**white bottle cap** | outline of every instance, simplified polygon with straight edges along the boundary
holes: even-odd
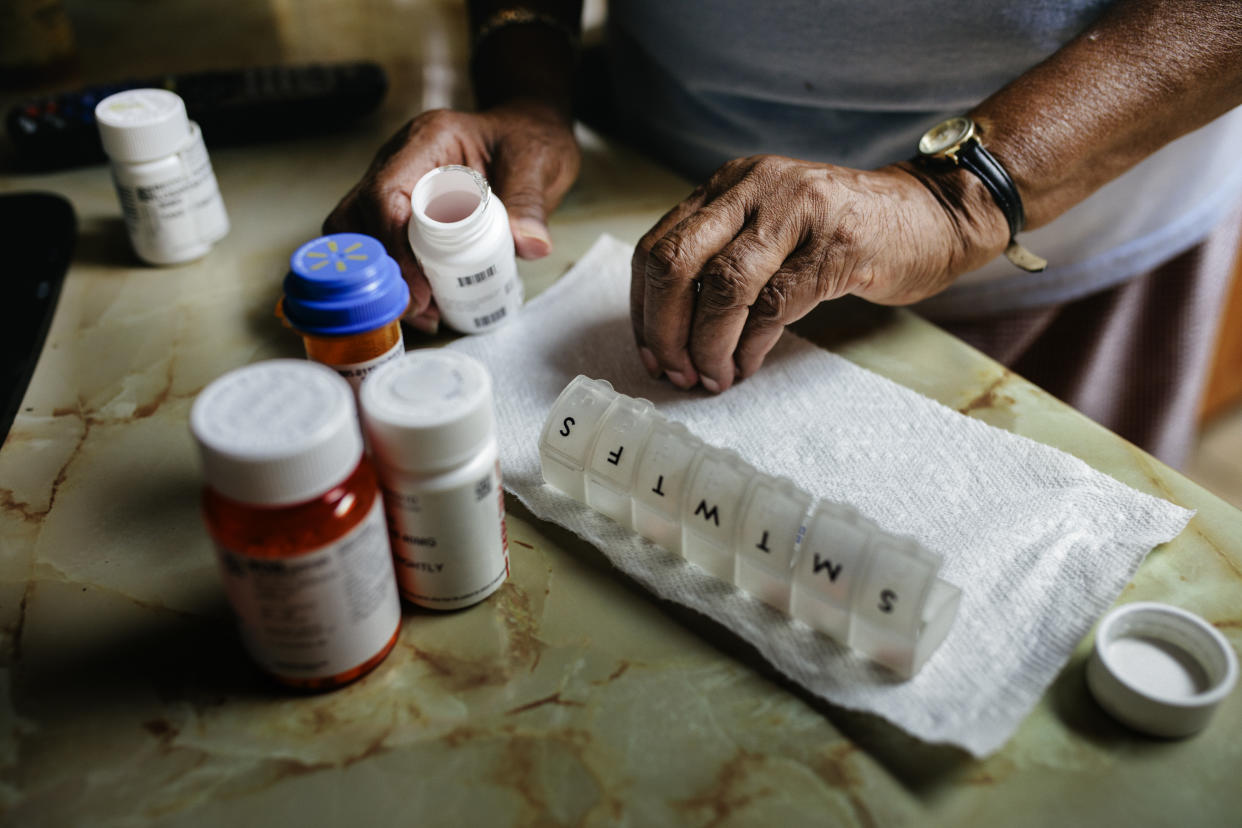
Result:
[[[347,382],[332,369],[317,363],[300,360],[270,360],[235,369],[212,382],[198,396],[191,409],[190,428],[199,446],[206,484],[224,497],[250,504],[285,505],[311,500],[346,479],[360,462],[363,448],[352,392]]]
[[[140,162],[153,160],[178,152],[192,136],[184,101],[175,93],[162,89],[131,89],[114,94],[104,99],[96,106],[95,115],[104,149],[111,159],[124,162]]]
[[[412,351],[380,367],[363,382],[360,397],[363,421],[376,459],[382,464],[409,472],[426,473],[445,469],[468,460],[494,438],[495,424],[492,401],[492,383],[486,368],[474,358],[454,351],[439,349]]]
[[[1204,728],[1218,704],[1230,693],[1238,678],[1238,662],[1230,645],[1216,629],[1194,613],[1172,606],[1151,601],[1127,604],[1106,615],[1098,627],[1094,649],[1087,667],[1087,683],[1094,697],[1110,715],[1134,729],[1162,737],[1185,737]]]

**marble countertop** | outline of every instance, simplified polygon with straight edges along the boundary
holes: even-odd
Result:
[[[365,679],[331,695],[290,696],[256,674],[235,636],[198,508],[200,480],[186,422],[193,396],[218,374],[254,359],[301,355],[300,344],[272,315],[288,256],[360,174],[380,141],[418,109],[464,102],[465,19],[456,2],[306,2],[158,4],[113,0],[69,4],[84,70],[98,77],[276,61],[376,58],[389,70],[392,87],[381,112],[344,134],[211,152],[234,229],[208,257],[178,268],[141,267],[130,251],[106,168],[0,178],[0,191],[51,190],[72,199],[82,233],[44,353],[0,460],[0,823],[23,826],[284,824],[557,825],[1222,825],[1242,814],[1242,693],[1227,700],[1207,732],[1185,741],[1148,740],[1110,721],[1088,696],[1083,677],[1089,637],[1005,749],[983,761],[915,741],[880,721],[827,706],[780,678],[746,647],[692,612],[658,602],[574,537],[508,502],[513,577],[492,599],[465,612],[438,614],[407,609],[399,642],[390,659]],[[1172,602],[1208,617],[1237,648],[1242,646],[1242,513],[911,313],[846,304],[810,319],[799,332],[837,331],[823,346],[975,418],[1063,449],[1129,485],[1199,511],[1181,537],[1154,551],[1121,597]],[[547,260],[521,265],[529,295],[550,285],[604,231],[632,241],[692,185],[636,155],[584,131],[583,175],[551,223],[556,250]]]

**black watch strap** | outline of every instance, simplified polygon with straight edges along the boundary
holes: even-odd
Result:
[[[976,139],[972,138],[963,145],[956,154],[959,164],[980,178],[1004,213],[1007,220],[1011,237],[1015,236],[1025,228],[1025,216],[1023,207],[1015,185],[1008,173],[997,161]]]
[[[984,184],[1005,216],[1009,227],[1010,239],[1005,255],[1014,264],[1025,271],[1036,272],[1044,270],[1048,264],[1046,260],[1032,253],[1016,241],[1016,237],[1025,227],[1025,213],[1017,187],[1007,172],[991,153],[972,137],[960,146],[955,155],[958,164],[977,176]]]

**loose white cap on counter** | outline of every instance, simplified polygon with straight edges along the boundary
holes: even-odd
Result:
[[[410,351],[379,368],[362,383],[360,398],[362,417],[376,459],[385,465],[411,472],[431,472],[447,468],[469,460],[494,437],[495,425],[492,401],[492,383],[486,368],[472,357],[446,349]]]
[[[155,160],[179,151],[192,136],[185,105],[181,98],[173,92],[162,89],[133,89],[120,92],[107,97],[96,106],[95,115],[103,147],[111,159],[124,162],[139,162]]]
[[[1087,667],[1087,683],[1096,700],[1111,715],[1128,726],[1153,735],[1171,738],[1189,736],[1205,727],[1218,704],[1229,695],[1238,678],[1238,660],[1226,639],[1200,616],[1176,607],[1152,601],[1124,605],[1110,612],[1099,625],[1093,652]]]
[[[363,446],[350,384],[330,368],[314,362],[299,360],[270,360],[235,369],[212,382],[197,396],[190,413],[190,428],[199,446],[206,484],[224,497],[250,504],[287,505],[312,499],[346,479],[361,460]]]

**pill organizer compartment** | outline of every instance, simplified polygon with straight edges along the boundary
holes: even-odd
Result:
[[[637,462],[643,451],[653,424],[658,418],[650,401],[621,395],[601,421],[586,469],[586,503],[627,528],[633,528],[631,498]]]
[[[878,529],[850,506],[823,501],[813,513],[795,562],[790,614],[843,643],[849,642],[854,590],[861,579],[867,562],[868,548]]]
[[[600,423],[618,396],[609,382],[578,375],[562,392],[554,403],[540,439],[539,447],[542,471],[545,481],[581,502],[586,502],[584,473],[588,453],[593,445]]]
[[[920,623],[907,669],[896,669],[899,673],[906,677],[916,674],[939,647],[947,636],[953,624],[960,604],[961,589],[937,577],[932,582],[920,614]]]
[[[682,424],[661,419],[654,421],[642,454],[638,460],[636,477],[632,492],[632,526],[637,533],[676,554],[682,554],[681,508],[685,491],[686,478],[695,458],[706,445]]]
[[[737,586],[784,613],[789,613],[792,587],[792,568],[794,553],[804,525],[804,520],[812,504],[812,497],[787,480],[760,473],[753,477],[743,505],[740,527],[735,537],[735,568],[733,580]]]
[[[717,578],[734,583],[751,594],[908,678],[918,671],[948,634],[960,603],[960,590],[937,577],[941,559],[911,539],[888,534],[848,505],[815,500],[787,480],[760,473],[733,452],[704,443],[681,424],[664,420],[648,401],[620,395],[607,382],[578,375],[555,401],[539,441],[544,480],[674,553],[681,554]]]
[[[733,451],[707,446],[699,454],[691,471],[682,505],[682,546],[685,557],[719,579],[732,582],[734,573],[734,539],[739,520],[743,497],[756,471]]]
[[[927,596],[936,578],[940,563],[939,557],[923,548],[914,540],[878,532],[872,538],[868,564],[854,593],[849,644],[855,650],[903,675],[912,675],[916,645],[920,637]]]

